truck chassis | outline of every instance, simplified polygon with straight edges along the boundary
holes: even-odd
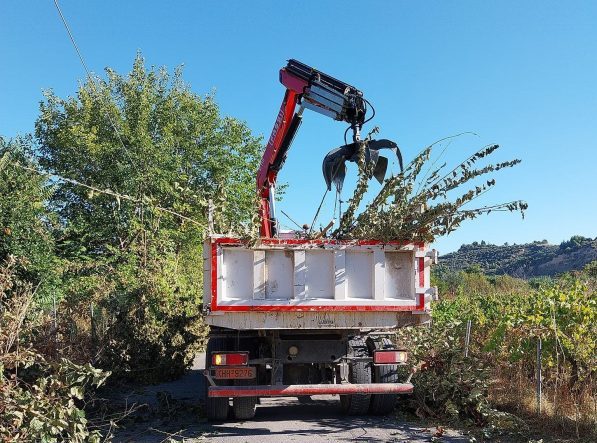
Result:
[[[232,411],[235,419],[249,419],[253,417],[260,397],[274,397],[289,396],[301,398],[307,396],[325,394],[339,394],[342,411],[349,415],[360,415],[370,413],[376,415],[387,414],[393,409],[397,395],[412,392],[413,387],[407,379],[403,383],[399,382],[400,375],[399,366],[406,363],[375,363],[374,358],[376,351],[391,351],[397,355],[405,351],[396,349],[391,339],[391,333],[375,332],[368,333],[357,330],[308,330],[238,331],[221,328],[212,328],[207,347],[205,372],[208,382],[206,386],[206,407],[209,420],[225,420],[229,414],[229,403],[232,398]],[[230,366],[214,364],[214,358],[224,353],[230,355],[249,354],[245,364]],[[243,378],[221,379],[226,376]]]

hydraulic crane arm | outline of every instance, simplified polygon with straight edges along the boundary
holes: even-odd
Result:
[[[366,143],[361,142],[360,134],[363,124],[371,119],[365,119],[368,101],[364,98],[362,92],[354,87],[316,70],[300,62],[290,59],[286,67],[280,69],[280,81],[287,89],[271,135],[267,144],[257,175],[257,188],[260,199],[260,235],[269,238],[276,236],[275,202],[275,185],[278,173],[285,162],[288,151],[302,120],[303,109],[309,109],[337,120],[349,123],[353,133],[353,142],[342,146],[329,152],[323,160],[322,168],[325,181],[329,191],[333,183],[339,193],[346,173],[346,161],[357,162],[360,150],[364,149],[365,161],[370,167],[370,178],[374,177],[381,183],[384,178],[389,160],[378,152],[382,149],[388,149],[396,155],[402,170],[402,157],[397,144],[389,140],[372,140],[368,138]]]
[[[261,237],[275,237],[276,222],[274,217],[275,185],[278,173],[285,161],[289,149],[302,120],[303,109],[309,109],[337,120],[349,123],[353,131],[353,142],[360,140],[360,131],[365,120],[366,102],[361,91],[347,84],[295,60],[291,59],[286,66],[280,70],[280,81],[287,89],[270,137],[267,144],[257,175],[257,187],[260,198]]]

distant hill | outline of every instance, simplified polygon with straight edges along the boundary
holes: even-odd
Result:
[[[545,240],[526,244],[516,245],[505,244],[501,246],[490,244],[484,242],[462,245],[458,251],[440,256],[440,265],[444,268],[457,271],[466,269],[477,264],[486,274],[495,275],[506,274],[517,277],[526,278],[541,276],[552,276],[573,270],[579,270],[592,261],[597,260],[597,237],[593,239],[580,236],[574,236],[569,240],[563,242],[559,245],[551,245]]]

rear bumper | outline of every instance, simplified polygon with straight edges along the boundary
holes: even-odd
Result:
[[[332,394],[407,394],[413,392],[413,385],[410,383],[379,383],[375,384],[324,384],[302,385],[281,385],[277,386],[267,385],[245,386],[209,386],[208,391],[208,397],[275,397]]]

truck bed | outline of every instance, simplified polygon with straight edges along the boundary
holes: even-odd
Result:
[[[428,320],[429,305],[436,292],[430,285],[430,266],[438,254],[421,243],[414,243],[366,241],[302,240],[264,239],[254,246],[250,246],[238,239],[214,236],[207,239],[204,248],[204,304],[207,324],[234,329],[339,329],[388,328],[420,323]]]

